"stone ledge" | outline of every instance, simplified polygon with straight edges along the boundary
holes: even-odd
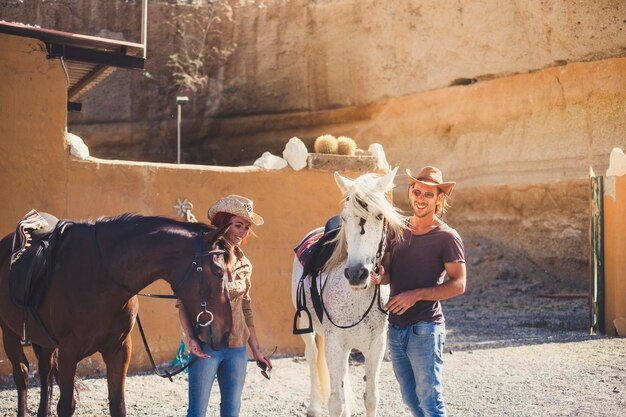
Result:
[[[307,160],[307,167],[312,170],[329,171],[369,172],[378,170],[376,157],[371,155],[357,155],[353,156],[330,154],[309,153]]]

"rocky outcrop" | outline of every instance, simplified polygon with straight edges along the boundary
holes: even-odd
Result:
[[[456,85],[470,85],[476,82],[578,62],[596,61],[625,54],[626,34],[623,21],[626,4],[613,0],[586,2],[530,2],[523,0],[503,2],[453,2],[402,0],[390,2],[383,8],[374,0],[354,0],[296,1],[268,0],[247,1],[229,0],[233,13],[233,24],[224,31],[224,44],[237,45],[225,66],[213,75],[210,91],[194,95],[190,105],[184,108],[183,131],[187,146],[185,154],[190,162],[226,164],[248,163],[260,155],[255,143],[270,141],[268,150],[276,152],[272,141],[283,141],[276,132],[319,126],[322,134],[328,122],[306,114],[335,109],[359,107]],[[198,14],[207,10],[205,1],[161,0],[149,3],[148,43],[148,73],[119,71],[83,98],[83,113],[70,115],[70,128],[88,143],[94,155],[126,159],[175,160],[176,113],[174,96],[180,92],[154,82],[168,56],[180,49],[181,42],[168,24],[174,17],[200,7]],[[0,17],[82,34],[113,37],[140,42],[140,1],[53,0],[45,2],[27,1],[9,1],[0,12]],[[254,120],[265,114],[283,115],[260,127]],[[229,157],[218,149],[233,139],[235,149]],[[234,132],[227,127],[231,118],[243,124]],[[340,124],[354,119],[335,120]],[[443,124],[440,129],[444,134],[448,128]]]

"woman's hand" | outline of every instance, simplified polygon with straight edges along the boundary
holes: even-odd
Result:
[[[192,337],[189,341],[189,346],[191,354],[192,352],[196,357],[203,358],[209,358],[210,356],[202,351],[202,348],[200,343],[197,339],[193,338]]]
[[[253,353],[254,358],[257,363],[257,365],[261,368],[265,367],[267,371],[268,371],[272,369],[272,365],[271,360],[264,355],[262,353],[259,348],[259,350],[255,350]]]

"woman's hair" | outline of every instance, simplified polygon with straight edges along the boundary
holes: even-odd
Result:
[[[231,222],[231,220],[235,215],[231,213],[223,212],[219,212],[214,215],[212,221],[211,219],[211,224],[219,228]],[[257,236],[250,227],[248,234],[242,241],[242,245],[246,243],[247,239],[250,235],[255,237]]]

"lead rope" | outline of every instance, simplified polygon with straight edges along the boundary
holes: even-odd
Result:
[[[382,235],[378,250],[376,256],[374,271],[378,274],[380,270],[380,268],[386,247],[387,233],[387,224],[386,219],[384,222]],[[388,315],[388,311],[382,306],[381,293],[379,287],[380,284],[377,284],[377,289],[379,290],[378,297],[378,308],[383,314]]]
[[[148,344],[139,315],[137,313],[137,322],[140,333],[149,359],[152,365],[154,373],[159,376],[163,378],[168,378],[172,383],[173,381],[172,377],[180,373],[186,369],[199,358],[197,357],[192,358],[187,364],[173,372],[169,372],[168,370],[164,370],[161,374],[156,364],[149,348]]]

